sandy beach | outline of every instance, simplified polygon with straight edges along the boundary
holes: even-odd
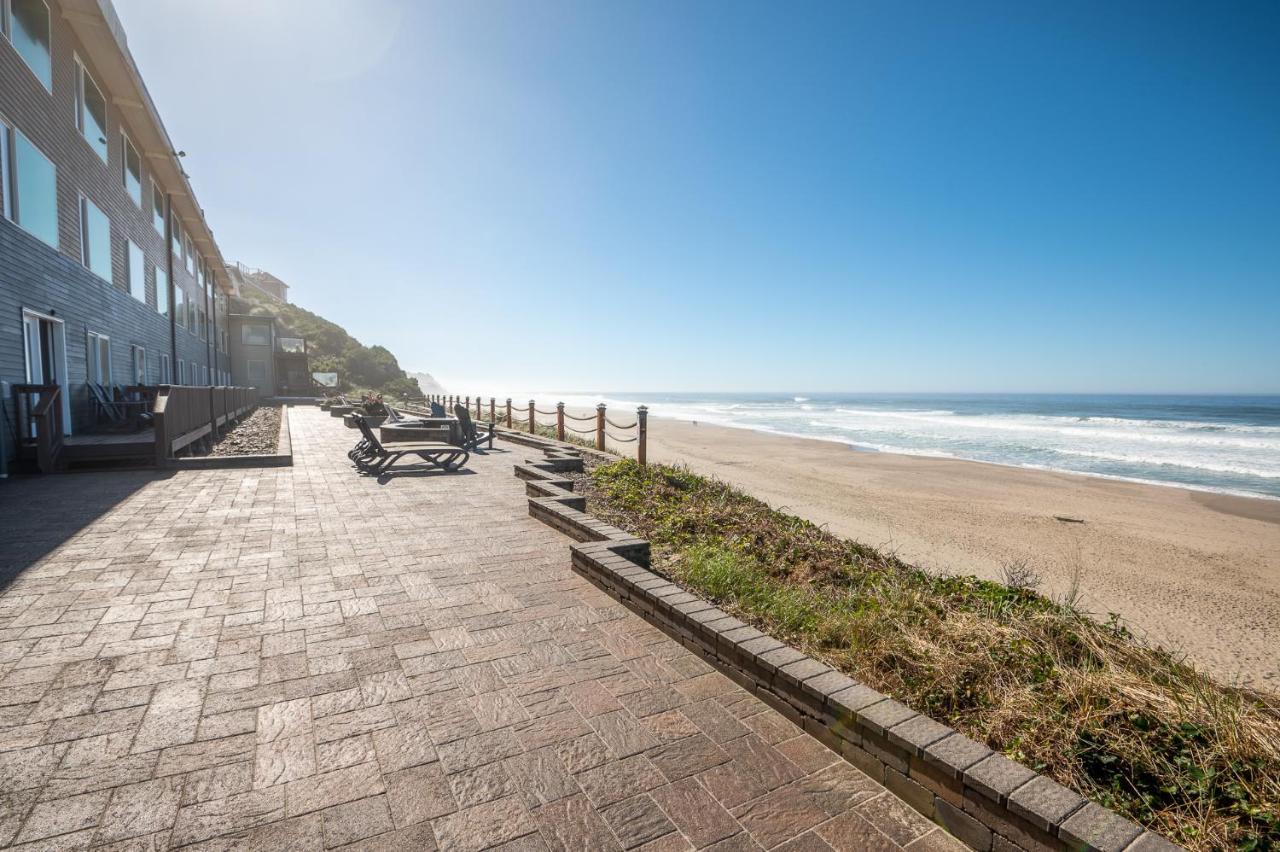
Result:
[[[653,461],[686,463],[692,470],[726,479],[767,502],[829,527],[832,531],[893,552],[909,562],[934,570],[1000,579],[1003,565],[1022,560],[1040,574],[1042,592],[1058,596],[1078,587],[1084,607],[1101,618],[1117,612],[1139,635],[1187,657],[1224,680],[1280,691],[1280,502],[964,461],[856,451],[844,444],[652,417],[648,453]]]

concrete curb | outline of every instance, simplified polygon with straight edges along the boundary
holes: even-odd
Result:
[[[983,852],[1058,850],[1112,852],[1163,852],[1182,848],[967,737],[767,635],[649,570],[650,544],[585,513],[585,498],[572,492],[572,481],[557,475],[567,470],[583,470],[578,453],[554,442],[524,435],[521,442],[544,450],[546,458],[515,465],[515,475],[525,481],[530,515],[576,539],[571,548],[572,569],[693,651],[967,845]]]

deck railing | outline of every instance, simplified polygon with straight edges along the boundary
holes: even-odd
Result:
[[[195,386],[161,385],[157,394],[154,416],[156,465],[162,467],[182,450],[200,440],[215,438],[225,426],[253,410],[260,399],[260,391],[254,387],[218,386],[209,387]]]
[[[24,443],[34,443],[38,468],[43,474],[55,471],[59,454],[62,448],[64,428],[61,392],[61,386],[55,385],[15,384],[13,388],[14,403],[21,439]]]
[[[529,400],[526,406],[515,409],[511,399],[507,398],[500,412],[496,397],[489,397],[487,404],[489,422],[503,424],[509,429],[519,429],[536,435],[539,427],[539,414],[547,419],[544,428],[551,428],[554,417],[554,434],[557,440],[566,441],[570,435],[578,436],[579,441],[588,440],[582,436],[593,438],[596,450],[605,451],[609,442],[637,444],[637,461],[643,466],[647,464],[647,406],[637,407],[635,421],[629,424],[616,422],[608,417],[606,404],[598,403],[594,415],[576,416],[567,412],[564,402],[557,402],[554,410],[539,409],[535,400]],[[474,410],[477,419],[483,418],[485,404],[481,396],[430,395],[427,400],[445,406],[446,412],[451,411],[454,405],[461,404],[469,410]],[[584,429],[572,424],[592,424]],[[518,411],[525,416],[519,418],[514,415]],[[633,431],[635,435],[619,434]]]

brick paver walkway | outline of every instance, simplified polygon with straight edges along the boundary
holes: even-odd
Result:
[[[527,517],[523,486],[510,472],[527,451],[510,445],[472,459],[469,473],[372,479],[354,474],[344,456],[355,435],[315,408],[290,410],[296,467],[271,470],[78,474],[0,483],[0,805],[0,846],[35,848],[459,849],[835,849],[957,848],[954,841],[770,709],[570,571],[567,538]]]

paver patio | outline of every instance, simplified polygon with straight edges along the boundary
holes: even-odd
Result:
[[[0,846],[28,849],[510,849],[960,849],[959,844],[777,713],[569,570],[568,538],[528,517],[522,484],[510,470],[531,451],[503,442],[455,475],[358,476],[344,456],[355,434],[316,408],[290,409],[295,467],[174,473],[107,472],[11,480],[0,488],[0,752]]]

